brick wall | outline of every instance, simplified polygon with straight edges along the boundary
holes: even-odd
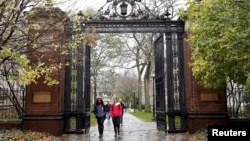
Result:
[[[210,124],[228,124],[228,120],[226,106],[226,98],[225,91],[223,90],[219,91],[215,91],[210,89],[203,88],[203,87],[199,85],[192,74],[192,71],[189,65],[190,60],[192,52],[191,51],[190,44],[187,42],[185,42],[184,54],[185,80],[185,84],[186,104],[188,113],[187,122],[188,131],[191,133],[197,132],[195,131],[206,128]],[[186,21],[185,28],[185,38],[187,38],[191,35],[188,29],[188,24]],[[218,100],[215,97],[217,96],[211,98],[210,97],[206,97],[202,99],[202,95],[207,93],[209,94],[209,93],[217,95]]]
[[[26,95],[25,114],[23,120],[23,129],[35,131],[46,132],[57,136],[62,134],[63,130],[63,121],[64,101],[65,67],[59,67],[50,74],[55,79],[59,81],[59,84],[50,86],[44,84],[44,80],[45,80],[43,76],[36,80],[36,83],[33,83],[27,86],[26,91]],[[41,33],[44,38],[39,39],[41,40],[39,45],[42,44],[44,45],[39,48],[35,49],[31,47],[28,49],[30,53],[28,57],[32,60],[31,64],[36,63],[39,59],[43,61],[48,65],[54,64],[56,65],[61,64],[65,64],[65,59],[63,54],[62,56],[63,45],[65,41],[65,37],[64,24],[65,14],[57,8],[51,7],[49,8],[37,8],[31,9],[35,14],[29,17],[29,23],[34,24],[39,23],[39,28],[31,28],[29,31],[30,36],[34,36]]]

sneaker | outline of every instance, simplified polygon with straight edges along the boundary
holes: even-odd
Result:
[[[117,137],[117,134],[115,134],[114,137]]]
[[[104,135],[99,135],[99,138],[102,138],[103,136]]]

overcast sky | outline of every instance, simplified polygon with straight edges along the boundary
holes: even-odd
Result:
[[[97,10],[103,6],[107,1],[108,0],[56,0],[59,5],[60,3],[60,6],[59,6],[62,10],[67,11],[80,11],[80,10],[84,11],[84,9],[88,8],[86,7],[91,7]]]
[[[95,8],[93,9],[98,10],[107,3],[107,0],[54,0],[58,3],[60,3],[60,8],[64,11],[72,11],[72,10],[77,12],[78,11],[83,11],[88,7]],[[179,2],[179,3],[183,4],[188,0],[178,0]],[[144,1],[148,1],[146,0],[142,0],[142,4]],[[148,7],[147,3],[146,4]]]

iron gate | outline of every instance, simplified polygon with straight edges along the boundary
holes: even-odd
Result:
[[[156,101],[156,121],[157,127],[159,130],[163,130],[165,131],[167,130],[166,119],[166,115],[165,96],[165,84],[164,65],[164,34],[161,34],[155,42],[154,44],[155,48],[154,50],[155,56],[155,75]]]
[[[85,44],[85,48],[81,46],[75,49],[72,49],[66,59],[66,63],[69,64],[65,69],[65,94],[64,99],[65,97],[64,118],[64,133],[88,133],[90,128],[90,46]]]
[[[187,114],[185,102],[185,97],[184,74],[184,67],[183,40],[183,36],[184,32],[177,31],[175,32],[167,32],[160,35],[154,44],[155,48],[155,67],[156,103],[156,120],[158,129],[170,132],[182,132],[186,131],[186,118]]]

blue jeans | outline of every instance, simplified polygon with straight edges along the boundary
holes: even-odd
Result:
[[[109,120],[110,118],[110,113],[108,111],[106,114],[107,119]]]

